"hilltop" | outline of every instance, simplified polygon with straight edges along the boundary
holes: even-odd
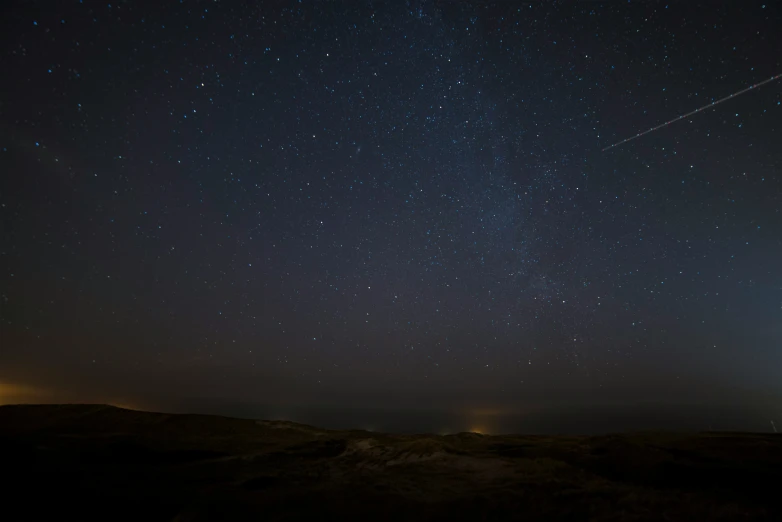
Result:
[[[395,435],[355,430],[328,430],[291,422],[133,411],[105,405],[16,405],[0,407],[0,461],[11,485],[6,487],[5,520],[77,519],[82,520],[159,520],[163,521],[336,519],[343,520],[586,520],[603,521],[782,520],[778,489],[782,481],[782,436],[766,434],[736,433],[638,433],[585,437],[459,434],[449,435]]]

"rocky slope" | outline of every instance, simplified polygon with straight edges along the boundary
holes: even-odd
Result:
[[[490,436],[467,433],[452,435],[393,435],[370,432],[325,430],[294,423],[132,411],[103,405],[0,406],[0,463],[10,485],[3,487],[4,520],[305,520],[546,520],[643,521],[782,520],[782,436],[732,433],[675,434],[644,433],[590,437]]]

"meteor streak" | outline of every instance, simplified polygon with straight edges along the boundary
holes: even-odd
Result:
[[[763,85],[769,83],[782,77],[782,73],[780,73],[763,81],[750,86],[744,89],[699,108],[656,126],[616,143],[602,149],[603,152],[623,144],[640,137],[671,124],[675,122],[693,115],[704,110],[717,105]]]

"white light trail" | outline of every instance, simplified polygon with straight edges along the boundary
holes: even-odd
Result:
[[[671,124],[675,122],[717,105],[745,93],[753,89],[760,87],[777,79],[782,78],[782,72],[761,82],[752,85],[744,89],[685,114],[630,137],[602,149],[603,152],[623,144],[640,137]]]

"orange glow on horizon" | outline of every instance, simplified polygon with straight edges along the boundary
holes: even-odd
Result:
[[[144,409],[132,403],[121,401],[120,402],[114,401],[107,402],[108,405],[128,410],[139,411],[144,411]]]
[[[47,397],[50,395],[48,391],[37,387],[26,385],[0,381],[0,405],[11,404],[46,402]]]
[[[81,398],[71,393],[41,387],[33,385],[14,383],[7,381],[0,381],[0,405],[27,404],[106,404],[129,410],[144,411],[143,405],[131,399],[117,399],[89,400],[85,401]]]

